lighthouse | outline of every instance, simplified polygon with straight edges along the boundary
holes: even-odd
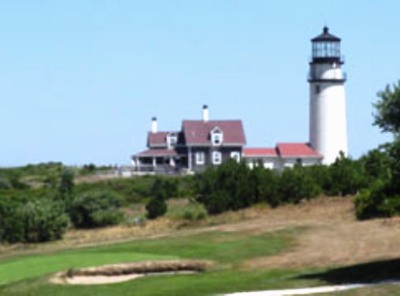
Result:
[[[342,151],[346,157],[348,152],[347,141],[346,107],[345,88],[346,75],[341,68],[344,62],[341,56],[340,45],[341,39],[329,33],[329,28],[324,27],[322,33],[311,40],[312,46],[312,57],[310,63],[308,82],[309,82],[310,103],[309,137],[311,147],[319,153],[323,157],[322,163],[327,165],[332,164]]]

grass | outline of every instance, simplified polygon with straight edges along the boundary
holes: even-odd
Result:
[[[238,291],[258,290],[268,288],[277,288],[305,286],[316,284],[316,282],[306,281],[295,281],[290,279],[297,274],[295,271],[286,270],[256,271],[251,272],[238,270],[224,270],[207,272],[199,275],[188,275],[166,276],[148,277],[124,283],[108,285],[86,286],[63,286],[48,284],[45,278],[21,282],[13,285],[7,286],[0,290],[1,295],[72,295],[76,296],[93,295],[130,295],[151,296],[172,295],[176,296],[183,295],[199,296],[202,295],[212,295],[224,293],[230,293]]]
[[[100,265],[130,261],[141,261],[153,259],[171,259],[176,257],[170,256],[166,256],[151,254],[145,254],[130,252],[120,252],[112,253],[105,250],[103,251],[93,250],[85,250],[70,252],[63,252],[58,254],[40,255],[11,259],[0,263],[0,285],[6,284],[12,282],[33,278],[66,269]]]
[[[211,232],[185,236],[160,238],[96,247],[80,249],[72,251],[55,253],[47,255],[36,255],[17,258],[10,258],[0,262],[1,295],[132,295],[132,290],[137,295],[185,295],[189,290],[191,295],[205,295],[211,293],[231,292],[244,289],[265,287],[274,283],[271,279],[285,277],[295,273],[291,271],[258,271],[246,270],[240,266],[243,261],[260,256],[273,255],[289,246],[291,231],[282,231],[272,234],[252,235],[241,233]],[[192,258],[213,260],[215,264],[211,270],[197,275],[188,275],[151,277],[120,284],[93,286],[59,286],[48,283],[47,279],[48,275],[57,271],[87,266],[93,266],[111,263],[131,261],[170,259],[177,258]],[[298,279],[297,282],[312,282],[316,280],[302,280]]]
[[[145,295],[211,295],[256,290],[296,288],[340,284],[350,282],[368,282],[374,279],[383,280],[400,277],[400,260],[375,261],[381,258],[400,258],[396,233],[400,220],[396,219],[381,221],[355,222],[352,212],[352,204],[342,199],[323,199],[304,204],[269,210],[256,208],[214,217],[208,217],[203,221],[194,221],[202,226],[216,223],[220,226],[207,228],[189,227],[182,231],[166,231],[158,219],[142,229],[149,235],[169,233],[169,236],[78,249],[75,245],[77,241],[71,238],[61,242],[65,247],[75,248],[68,251],[55,251],[56,247],[53,243],[35,246],[35,252],[18,257],[19,251],[4,253],[4,259],[0,259],[0,295],[45,295],[74,295]],[[147,277],[124,283],[93,286],[61,286],[50,284],[48,280],[49,275],[60,270],[112,263],[166,258],[207,259],[215,262],[212,268],[201,274]],[[385,284],[377,286],[322,295],[337,296],[400,295],[400,286]],[[96,239],[89,238],[82,241],[93,244],[99,241],[97,237],[106,237],[101,241],[115,240],[118,236],[111,230],[96,230]],[[181,207],[170,213],[170,217],[181,216],[187,204],[180,201],[176,201]],[[293,246],[294,235],[298,244],[289,252],[283,252],[289,247]],[[132,232],[124,232],[123,238],[138,236]],[[281,254],[269,261],[265,256]],[[302,244],[305,240],[308,244],[306,249]],[[360,245],[369,247],[360,250]],[[277,229],[287,229],[274,232]]]

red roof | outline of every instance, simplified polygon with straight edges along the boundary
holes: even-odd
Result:
[[[177,154],[175,150],[169,149],[150,149],[141,152],[133,156],[138,157],[154,157],[171,156],[177,156]]]
[[[278,143],[277,146],[277,150],[281,157],[292,158],[307,157],[318,158],[323,157],[314,150],[306,143]]]
[[[156,146],[167,146],[167,138],[168,132],[158,132],[154,133],[150,132],[148,134],[148,145],[149,147]]]
[[[167,136],[171,134],[175,134],[178,136],[179,133],[177,132],[158,132],[154,133],[150,132],[149,131],[147,140],[148,146],[149,147],[167,147]]]
[[[243,156],[246,157],[275,157],[277,156],[277,152],[275,148],[244,148],[243,151]]]
[[[243,126],[241,120],[227,120],[213,121],[191,120],[184,120],[182,124],[183,134],[184,132],[185,140],[187,145],[211,145],[211,140],[210,135],[211,131],[215,128],[219,128],[223,133],[223,141],[222,145],[245,145],[245,136]]]

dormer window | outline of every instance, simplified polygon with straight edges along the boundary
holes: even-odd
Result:
[[[167,139],[168,149],[170,149],[176,146],[177,140],[177,134],[175,133],[170,133],[169,135],[168,133]]]
[[[212,145],[217,146],[221,145],[223,141],[223,132],[217,127],[211,131],[211,139]]]

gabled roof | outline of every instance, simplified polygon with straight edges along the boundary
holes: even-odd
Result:
[[[323,157],[308,145],[310,144],[304,143],[278,143],[277,146],[277,151],[279,155],[283,158],[321,158]]]
[[[244,148],[243,151],[243,156],[246,157],[276,157],[278,156],[277,152],[275,148]]]
[[[177,152],[173,149],[149,149],[144,151],[143,151],[134,155],[134,157],[154,157],[171,156],[177,156]]]
[[[212,121],[192,120],[184,120],[182,123],[182,129],[185,137],[186,145],[211,145],[210,132],[215,128],[219,128],[223,133],[223,141],[222,146],[227,145],[237,145],[242,146],[246,143],[244,131],[243,126],[241,120],[216,120]]]
[[[156,133],[148,132],[147,142],[147,146],[150,147],[167,147],[168,145],[167,140],[167,136],[170,134],[176,134],[179,138],[179,132],[172,131],[168,132],[164,132],[157,132]]]

